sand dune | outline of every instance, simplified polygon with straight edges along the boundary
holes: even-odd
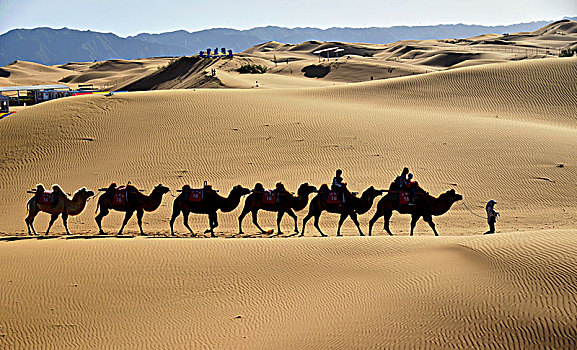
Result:
[[[3,296],[0,324],[0,345],[7,348],[30,347],[81,348],[232,348],[236,349],[323,348],[540,348],[573,348],[577,346],[575,328],[577,322],[575,230],[553,231],[506,233],[490,237],[400,237],[252,240],[104,239],[58,239],[0,242],[0,291]]]
[[[138,90],[143,91],[164,89],[221,88],[253,88],[257,86],[261,88],[298,87],[297,80],[287,78],[307,78],[306,86],[318,86],[394,78],[470,66],[513,61],[558,57],[561,49],[577,47],[577,23],[573,21],[558,21],[533,32],[505,34],[488,34],[471,38],[436,40],[407,40],[386,44],[374,44],[308,41],[298,44],[284,44],[273,41],[254,46],[230,59],[202,59],[197,56],[177,58],[164,57],[133,60],[112,60],[100,62],[69,63],[51,67],[25,62],[16,62],[5,67],[0,74],[0,85],[22,85],[63,82],[74,88],[79,84],[91,84],[105,89],[118,90]],[[269,69],[265,75],[238,74],[237,69],[246,63],[262,65]],[[340,60],[336,61],[335,54],[327,59],[326,54],[321,55],[321,63],[315,51],[339,46],[343,51],[339,53]],[[214,68],[217,72],[216,77],[211,76]],[[267,80],[265,84],[255,82]]]
[[[0,174],[1,226],[3,233],[23,233],[26,197],[24,191],[39,182],[49,185],[59,183],[70,193],[83,186],[95,189],[113,182],[124,183],[130,181],[149,192],[158,182],[167,185],[174,191],[186,183],[197,187],[206,179],[225,194],[237,183],[251,188],[257,181],[272,188],[277,181],[283,181],[289,190],[295,191],[301,182],[317,185],[331,180],[336,168],[342,168],[352,190],[361,191],[371,185],[385,189],[404,165],[409,166],[423,187],[436,195],[453,187],[466,198],[464,202],[480,215],[488,198],[496,198],[504,214],[498,225],[507,230],[561,227],[574,227],[574,212],[577,205],[576,173],[572,170],[576,163],[577,148],[575,106],[577,92],[574,85],[565,83],[575,77],[576,58],[510,63],[460,69],[406,78],[313,89],[229,90],[179,90],[117,94],[111,97],[90,96],[57,100],[23,110],[0,123],[0,141],[4,146],[0,151],[3,170]],[[484,220],[472,216],[459,202],[449,213],[436,219],[440,232],[471,234],[484,232]],[[167,233],[172,199],[168,194],[158,211],[144,215],[147,233]],[[84,215],[71,219],[72,232],[95,233],[93,214],[96,202],[90,202]],[[221,215],[220,234],[229,236],[237,231],[236,212]],[[393,232],[406,234],[410,218],[394,215],[392,222]],[[119,227],[121,215],[115,212],[104,219],[105,230],[111,232]],[[206,216],[192,217],[192,225],[197,233],[206,229]],[[264,227],[275,228],[274,214],[262,213],[259,220]],[[337,215],[326,214],[321,219],[321,227],[335,227]],[[431,234],[428,227],[422,223],[417,226],[417,234]],[[249,219],[245,221],[245,230],[254,235],[256,231]],[[344,234],[356,234],[353,224],[347,221]],[[372,214],[372,210],[360,218],[364,228]],[[37,229],[46,227],[46,216],[37,220]],[[129,233],[137,232],[136,224],[132,221],[127,228]],[[176,224],[177,232],[185,232],[179,219]],[[60,222],[54,232],[63,232]],[[310,226],[307,235],[317,234]]]
[[[0,85],[42,82],[91,83],[118,89],[159,90],[64,98],[20,109],[0,123],[0,348],[216,348],[220,349],[353,348],[577,348],[577,274],[576,243],[577,181],[577,58],[555,58],[542,47],[566,48],[575,36],[575,22],[553,23],[538,32],[456,39],[400,42],[386,45],[308,42],[297,45],[264,43],[230,59],[203,60],[193,57],[76,63],[47,67],[21,61],[1,68]],[[422,187],[436,195],[453,188],[465,198],[444,215],[434,219],[441,237],[433,237],[428,224],[418,222],[414,237],[408,237],[410,217],[394,214],[390,225],[395,237],[384,236],[382,218],[374,228],[375,237],[360,237],[351,221],[344,222],[342,238],[322,238],[309,223],[304,239],[259,233],[249,217],[244,219],[244,234],[236,236],[241,208],[219,216],[218,237],[238,239],[189,239],[180,216],[174,226],[181,239],[167,239],[173,196],[185,183],[199,188],[206,179],[225,196],[236,183],[252,188],[256,181],[271,189],[280,180],[293,192],[304,181],[317,186],[330,181],[340,167],[351,190],[360,192],[371,185],[385,189],[405,165],[409,167]],[[27,238],[24,220],[29,189],[38,183],[59,184],[70,194],[84,185],[93,190],[115,182],[122,185],[129,181],[148,192],[159,182],[171,188],[157,211],[144,214],[144,230],[150,237],[136,237],[138,229],[135,218],[127,224],[124,237],[98,237],[95,221],[96,200],[90,201],[82,214],[68,220],[73,236],[65,236],[61,221],[56,222],[49,237]],[[483,236],[487,222],[480,217],[489,198],[498,200],[497,235]],[[313,50],[336,44],[345,48],[346,57],[320,62]],[[324,213],[319,224],[328,235],[335,236],[338,215]],[[102,221],[105,232],[115,234],[124,214],[113,212]],[[208,226],[206,215],[191,215],[190,224],[199,238]],[[245,63],[268,66],[267,74],[239,74],[236,69]],[[276,214],[261,212],[258,220],[265,230],[276,229]],[[47,229],[48,214],[41,213],[34,224],[40,233]],[[376,208],[359,217],[364,232]],[[283,219],[282,227],[289,233],[293,220]],[[297,213],[300,228],[309,208]]]

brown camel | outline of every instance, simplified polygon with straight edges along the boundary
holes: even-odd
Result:
[[[383,191],[374,189],[373,185],[364,191],[360,198],[357,197],[351,194],[346,197],[344,204],[331,204],[327,203],[328,186],[323,184],[317,196],[311,200],[311,203],[309,207],[309,212],[303,220],[302,231],[300,237],[304,236],[306,224],[311,217],[315,217],[314,225],[322,236],[326,238],[326,236],[319,227],[319,219],[322,212],[326,210],[331,213],[336,213],[340,214],[340,218],[337,231],[337,236],[341,236],[340,230],[342,225],[349,215],[357,227],[360,235],[364,236],[357,219],[357,214],[361,215],[367,212],[372,206],[374,200],[377,196],[382,195]]]
[[[250,212],[252,212],[253,222],[262,233],[267,233],[259,225],[257,221],[257,216],[258,210],[262,210],[278,212],[277,221],[278,235],[283,233],[280,228],[280,223],[283,216],[286,213],[294,219],[295,227],[295,233],[298,233],[297,218],[293,211],[299,211],[305,208],[308,203],[308,196],[317,190],[315,186],[312,186],[307,183],[302,183],[297,192],[297,197],[290,194],[281,194],[280,201],[276,201],[273,203],[263,203],[263,192],[259,190],[255,191],[246,198],[245,204],[242,212],[239,217],[239,234],[243,234],[242,227],[242,222],[245,216]]]
[[[447,212],[455,202],[463,199],[462,195],[456,193],[454,189],[441,194],[437,199],[421,189],[417,189],[417,195],[414,205],[400,205],[398,198],[398,191],[392,183],[389,192],[389,193],[380,200],[377,205],[377,209],[373,217],[369,223],[369,237],[371,234],[374,223],[382,216],[384,216],[384,229],[388,234],[392,236],[389,226],[389,223],[393,210],[395,210],[402,214],[409,214],[412,216],[411,225],[411,237],[413,234],[414,228],[419,218],[423,217],[423,220],[429,224],[436,236],[438,236],[435,225],[432,220],[432,216],[438,216]]]
[[[100,212],[95,218],[99,228],[99,234],[104,235],[101,225],[102,218],[107,215],[111,209],[122,212],[126,212],[124,220],[119,232],[118,235],[121,235],[125,226],[135,211],[137,212],[137,217],[141,235],[145,235],[142,228],[142,219],[144,211],[151,212],[156,210],[160,205],[163,195],[169,192],[169,188],[159,184],[153,190],[150,195],[144,195],[131,185],[127,186],[128,190],[128,196],[124,204],[118,204],[113,201],[113,191],[108,191],[101,196],[98,201],[97,210],[100,208]]]
[[[82,187],[74,193],[71,200],[65,195],[59,196],[58,202],[53,204],[44,202],[40,200],[41,192],[39,192],[27,202],[28,215],[25,220],[28,230],[28,235],[32,234],[37,235],[33,225],[34,220],[37,214],[41,211],[51,214],[51,219],[46,234],[48,234],[51,227],[60,214],[62,214],[62,220],[67,234],[71,235],[67,224],[68,216],[72,216],[79,215],[84,209],[89,198],[94,196],[94,192]],[[43,188],[43,186],[39,186],[39,188]],[[59,192],[63,193],[60,189]]]
[[[210,227],[204,233],[211,232],[211,237],[215,237],[213,229],[218,226],[217,211],[220,210],[223,212],[231,212],[239,205],[241,197],[251,192],[250,190],[239,185],[234,186],[227,197],[223,197],[219,195],[214,190],[205,191],[205,197],[200,201],[194,202],[186,198],[191,195],[190,187],[186,185],[182,188],[182,193],[174,200],[172,216],[170,222],[171,234],[174,236],[173,224],[182,211],[184,219],[184,225],[193,235],[193,232],[188,223],[188,219],[189,213],[208,214]]]

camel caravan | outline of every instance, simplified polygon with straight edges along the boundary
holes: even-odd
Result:
[[[257,183],[252,190],[239,185],[234,186],[225,198],[205,182],[203,188],[193,188],[189,185],[184,185],[174,199],[170,225],[171,236],[177,236],[174,229],[175,222],[182,212],[184,225],[191,236],[197,236],[188,223],[189,213],[208,215],[208,227],[203,234],[210,233],[211,237],[216,237],[214,230],[218,227],[218,211],[225,213],[231,212],[239,206],[243,196],[247,195],[243,208],[238,218],[238,235],[243,234],[242,222],[248,213],[252,213],[252,222],[262,234],[272,234],[274,230],[266,231],[258,224],[258,211],[263,210],[277,213],[277,235],[283,234],[280,224],[285,213],[294,220],[294,235],[304,236],[307,222],[314,217],[314,226],[321,236],[326,237],[319,225],[320,216],[324,211],[340,215],[336,235],[341,237],[341,228],[345,220],[350,217],[356,226],[360,235],[364,236],[357,216],[367,213],[371,209],[376,198],[386,193],[378,202],[376,212],[369,221],[368,236],[372,235],[373,225],[384,216],[384,230],[392,236],[389,224],[393,211],[411,215],[411,237],[417,221],[421,218],[428,223],[436,236],[439,236],[432,218],[446,213],[455,202],[464,198],[452,189],[435,197],[422,189],[406,168],[387,189],[375,189],[372,185],[360,194],[349,191],[342,177],[342,171],[338,169],[330,187],[324,183],[320,188],[304,183],[299,186],[296,195],[286,190],[280,181],[274,189],[265,189],[261,183]],[[100,188],[97,202],[95,219],[100,235],[106,235],[102,228],[102,219],[113,210],[125,213],[123,222],[117,234],[121,235],[130,218],[136,213],[140,234],[146,236],[141,223],[145,212],[152,212],[159,208],[164,195],[171,192],[169,188],[160,184],[154,187],[148,196],[131,184],[119,186],[112,182],[108,187]],[[96,197],[95,193],[83,187],[75,192],[71,198],[57,185],[53,185],[52,190],[47,190],[40,183],[36,188],[27,192],[35,194],[27,203],[28,215],[25,220],[29,235],[38,235],[33,225],[35,217],[41,212],[50,213],[51,219],[45,234],[49,234],[50,229],[60,214],[67,234],[71,234],[68,228],[68,217],[80,215],[90,199]],[[304,210],[308,204],[310,209],[302,222],[302,230],[299,231],[296,212]],[[309,205],[309,195],[315,194]]]

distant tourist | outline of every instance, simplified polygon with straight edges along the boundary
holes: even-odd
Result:
[[[498,203],[492,199],[487,203],[486,207],[488,226],[489,224],[489,230],[484,234],[491,234],[495,232],[495,225],[496,219],[500,214],[496,211],[494,209],[494,205]]]

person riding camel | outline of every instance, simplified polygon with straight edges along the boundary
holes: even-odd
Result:
[[[406,188],[409,194],[409,205],[413,205],[415,204],[416,194],[417,196],[416,191],[419,186],[417,181],[413,180],[412,181],[413,175],[414,174],[410,173],[409,173],[407,177],[407,181]]]
[[[342,174],[342,170],[338,169],[337,171],[336,169],[336,175],[333,179],[331,187],[331,190],[337,192],[342,200],[342,203],[345,203],[346,198],[347,197],[345,196],[350,194],[347,188],[347,184],[343,182]]]
[[[285,197],[289,195],[291,195],[291,193],[287,191],[283,183],[281,182],[277,182],[273,191],[276,195],[276,203],[280,203],[281,201],[281,197]]]
[[[403,171],[402,171],[401,175],[397,176],[397,177],[394,182],[400,190],[404,190],[406,187],[408,183],[407,175],[409,174],[409,170],[408,167],[404,167]]]

